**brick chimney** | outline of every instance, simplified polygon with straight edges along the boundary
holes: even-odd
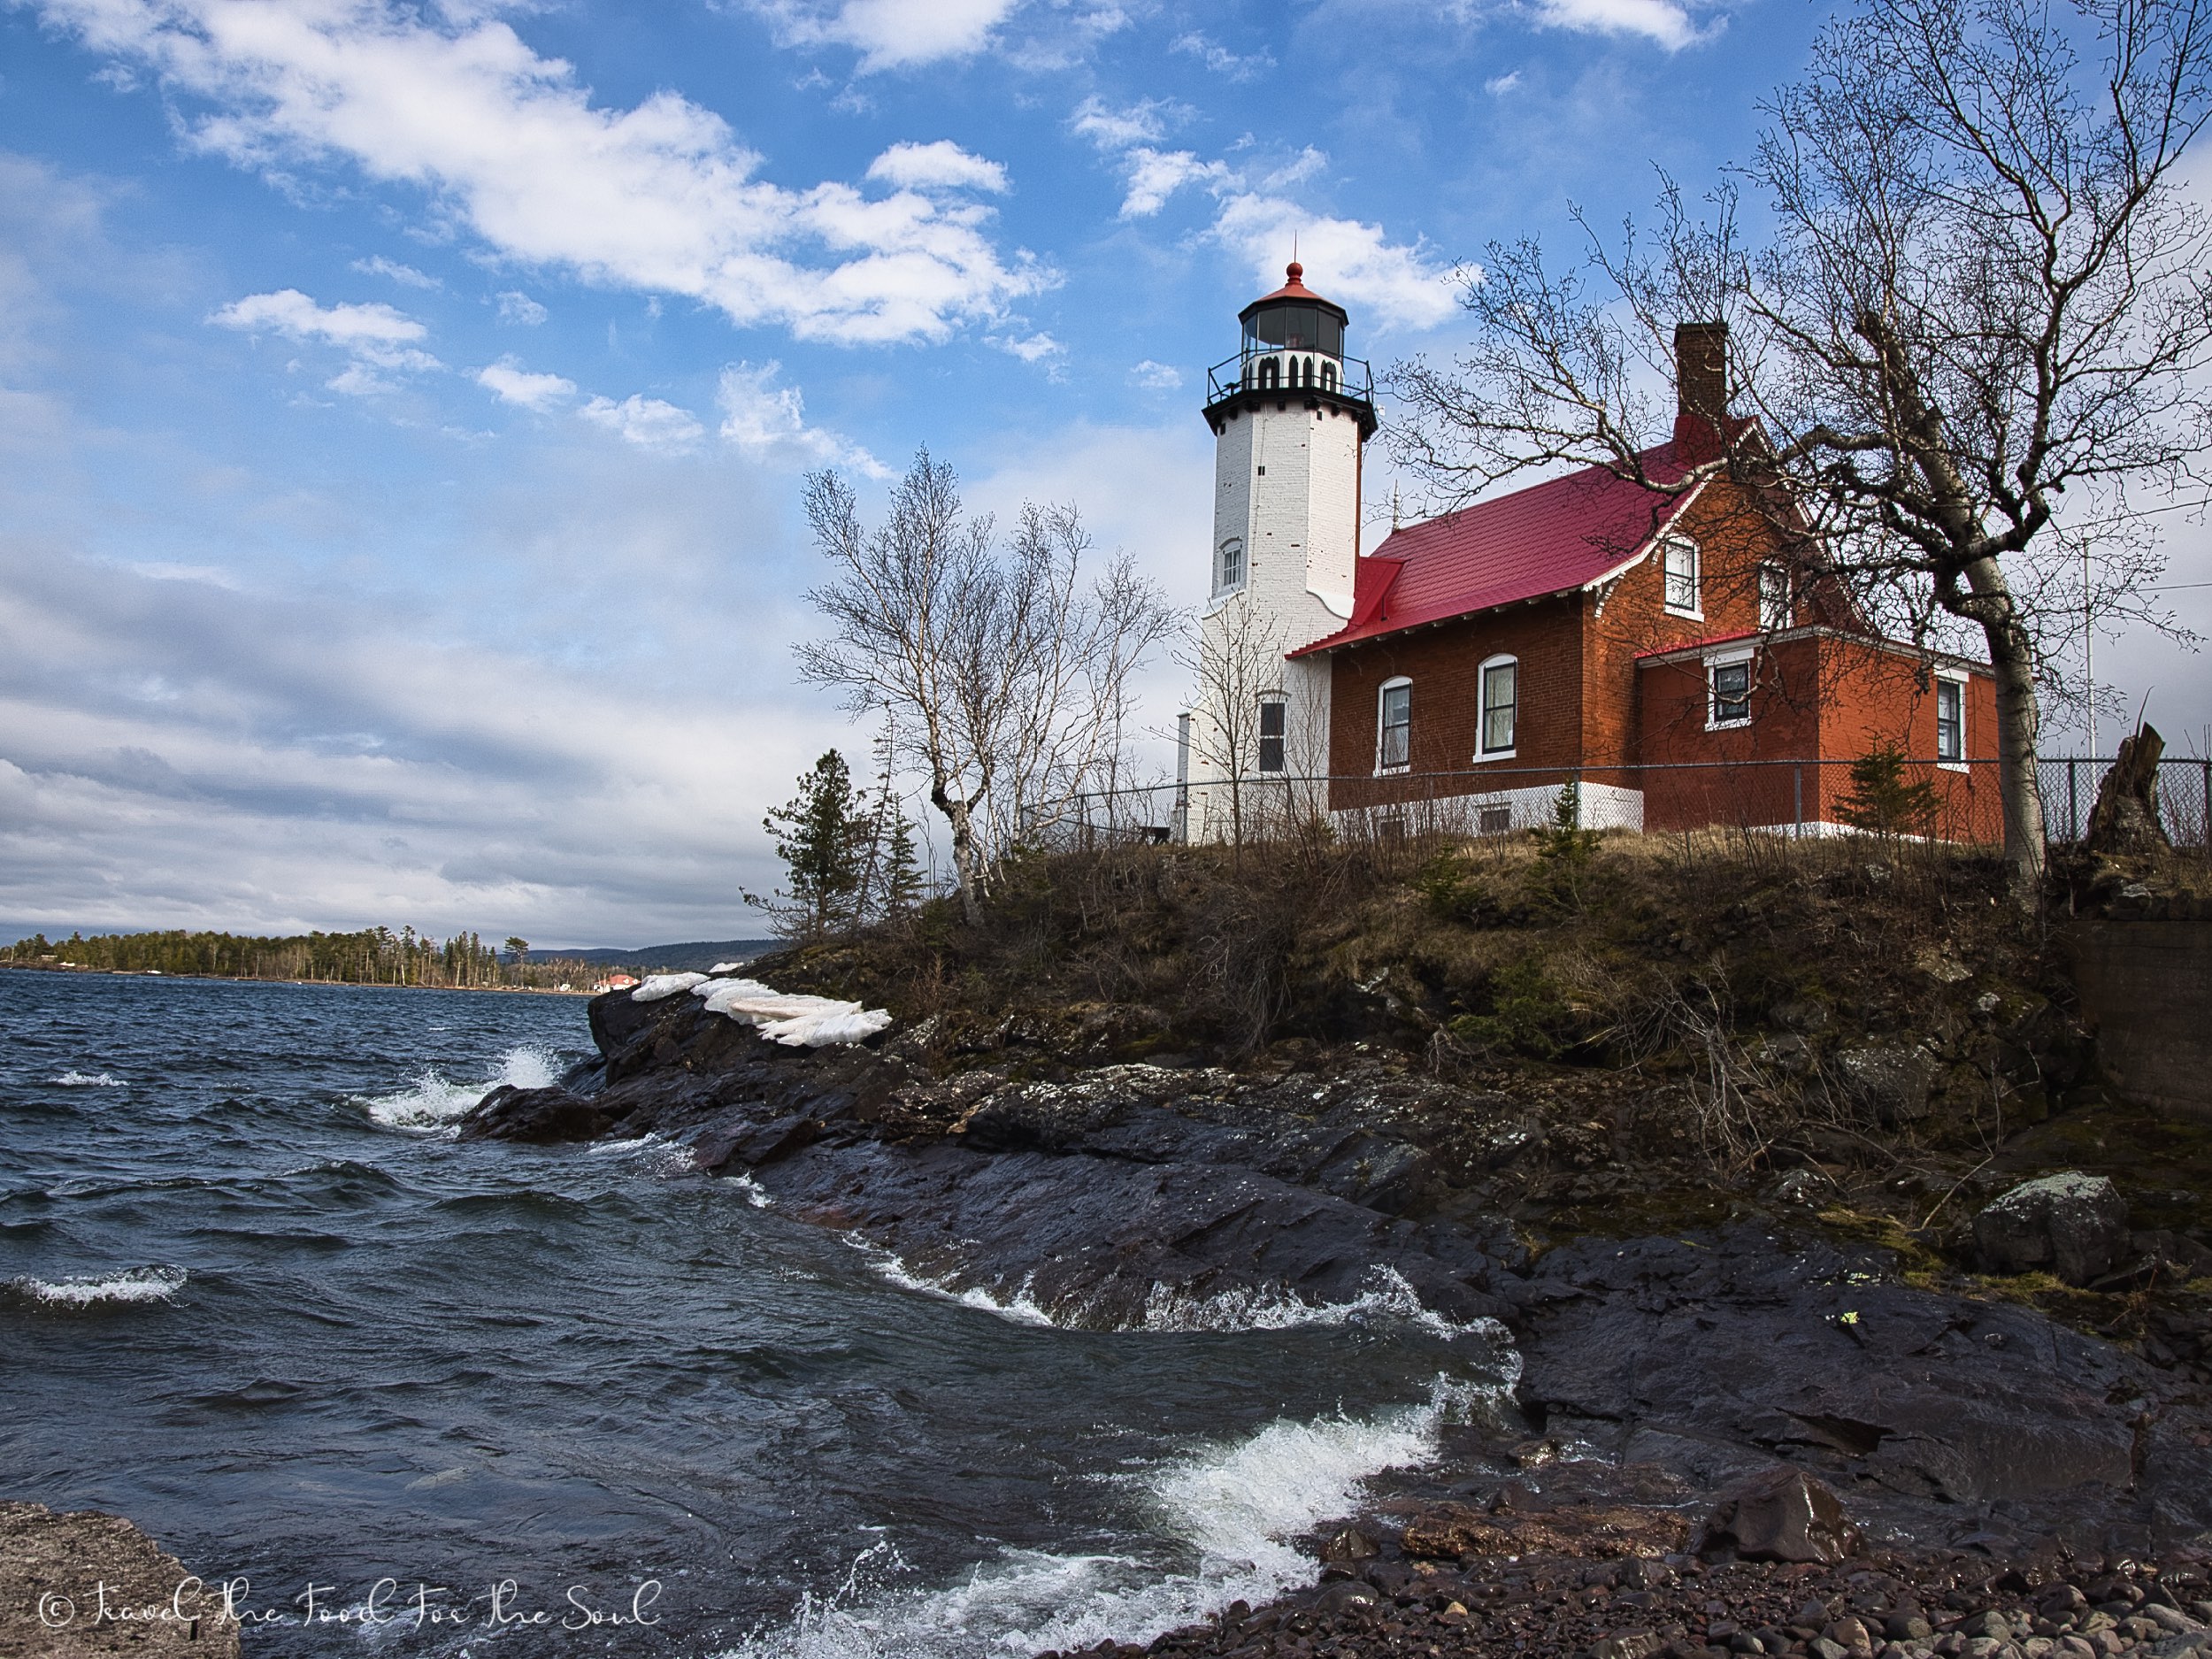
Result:
[[[1717,457],[1723,451],[1722,428],[1727,419],[1727,327],[1724,322],[1678,323],[1675,332],[1678,404],[1673,439],[1679,458],[1693,464]]]

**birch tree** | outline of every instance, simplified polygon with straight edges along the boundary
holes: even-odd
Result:
[[[1532,466],[1595,465],[1674,496],[1724,474],[1748,486],[1809,565],[1852,588],[1870,617],[1926,639],[1951,623],[1980,635],[1996,681],[2006,856],[2024,901],[2038,891],[2046,840],[2034,756],[2055,649],[2093,611],[2178,631],[2155,601],[2158,513],[2203,500],[2204,451],[2212,434],[2212,237],[2177,169],[2207,119],[2212,18],[2206,0],[1864,0],[1821,32],[1804,78],[1772,95],[1755,157],[1692,214],[1670,180],[1648,233],[1594,234],[1581,267],[1554,271],[1533,242],[1496,247],[1463,284],[1477,342],[1454,366],[1401,365],[1402,454],[1437,487],[1463,497]],[[1722,441],[1691,466],[1655,477],[1641,458],[1671,411],[1650,389],[1671,376],[1676,324],[1728,325],[1726,391],[1709,410]],[[1739,182],[1770,210],[1771,231],[1755,243],[1738,218]]]
[[[1087,580],[1092,545],[1074,507],[1025,504],[1002,546],[991,517],[965,512],[952,468],[923,452],[893,490],[887,519],[872,530],[863,525],[852,489],[832,471],[808,476],[804,502],[816,541],[833,575],[808,596],[828,625],[825,636],[796,647],[802,679],[840,689],[854,715],[884,712],[904,757],[927,782],[931,803],[946,820],[964,913],[974,923],[1000,862],[1022,836],[1041,835],[1064,819],[1077,795],[1111,776],[1120,764],[1131,683],[1147,654],[1174,627],[1174,614],[1125,555],[1115,554]]]

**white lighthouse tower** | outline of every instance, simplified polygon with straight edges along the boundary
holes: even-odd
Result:
[[[1337,631],[1351,615],[1359,536],[1362,449],[1377,426],[1368,365],[1344,354],[1347,311],[1304,287],[1301,265],[1289,264],[1285,286],[1243,308],[1240,352],[1210,371],[1205,417],[1217,440],[1210,595],[1202,620],[1197,685],[1181,730],[1184,837],[1216,841],[1249,833],[1270,818],[1321,810],[1328,766],[1329,669],[1326,658],[1289,661],[1285,653]]]

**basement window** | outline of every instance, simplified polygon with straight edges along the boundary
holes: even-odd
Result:
[[[1410,733],[1410,680],[1402,677],[1384,682],[1379,692],[1378,772],[1405,771],[1409,764]]]

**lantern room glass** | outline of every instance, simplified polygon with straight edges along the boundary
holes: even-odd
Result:
[[[1279,349],[1312,351],[1332,357],[1342,357],[1344,324],[1333,311],[1309,303],[1285,303],[1263,306],[1252,313],[1245,322],[1244,348],[1247,356]]]

